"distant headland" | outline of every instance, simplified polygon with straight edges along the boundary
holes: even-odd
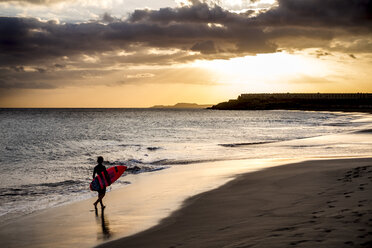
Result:
[[[176,108],[193,109],[203,109],[212,107],[212,104],[205,104],[201,105],[194,103],[178,103],[174,105],[156,105],[150,108]]]
[[[228,110],[275,110],[279,109],[288,110],[303,110],[326,111],[351,111],[372,112],[372,93],[264,93],[262,94],[242,94],[236,99],[231,100],[214,105],[209,109]]]

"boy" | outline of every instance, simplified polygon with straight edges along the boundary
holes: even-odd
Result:
[[[95,178],[96,174],[101,174],[103,171],[106,175],[106,167],[102,164],[104,160],[102,156],[100,156],[97,158],[97,162],[98,164],[99,165],[95,166],[93,174],[93,179]],[[101,204],[101,208],[104,209],[105,207],[103,204],[102,200],[105,195],[106,191],[106,187],[104,188],[99,190],[98,193],[98,198],[94,204],[96,210],[98,202]]]

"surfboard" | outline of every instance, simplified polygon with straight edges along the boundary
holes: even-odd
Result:
[[[127,168],[128,167],[120,165],[118,166],[111,167],[107,169],[107,173],[103,172],[102,172],[96,176],[93,180],[90,185],[90,189],[93,191],[98,191],[107,187],[116,181],[124,172]]]

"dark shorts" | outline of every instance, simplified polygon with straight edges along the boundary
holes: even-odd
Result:
[[[98,194],[105,194],[106,192],[106,188],[105,188],[98,190]]]

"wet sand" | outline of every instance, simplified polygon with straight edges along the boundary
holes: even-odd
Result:
[[[372,247],[372,158],[367,158],[351,159],[315,160],[275,167],[256,172],[245,174],[217,189],[190,198],[184,203],[183,207],[164,220],[158,225],[148,230],[129,237],[102,244],[98,247],[255,247]]]
[[[1,221],[0,228],[0,247],[77,247],[81,248],[94,246],[107,241],[135,234],[158,224],[160,220],[168,216],[174,211],[179,208],[184,200],[190,197],[218,187],[235,178],[239,174],[285,163],[288,160],[260,160],[246,160],[224,161],[177,166],[164,170],[136,175],[124,175],[125,180],[131,183],[124,187],[107,193],[103,201],[107,207],[103,213],[99,210],[96,215],[92,204],[96,199],[96,193],[92,191],[93,198],[58,207],[42,210],[26,216],[22,216],[11,221]]]

